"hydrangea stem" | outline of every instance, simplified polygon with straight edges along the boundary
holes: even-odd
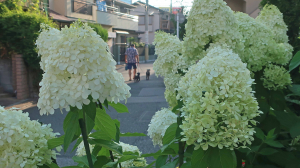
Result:
[[[179,152],[178,150],[179,157],[179,168],[183,165],[184,159],[184,154],[185,142],[179,142]]]
[[[179,168],[183,165],[184,160],[184,156],[185,142],[182,142],[180,138],[178,145],[179,143],[179,152],[178,150],[179,158]],[[181,112],[180,112],[177,120],[178,126],[182,124],[182,121]],[[180,129],[179,127],[176,129]]]
[[[114,163],[114,158],[113,154],[111,150],[109,150],[111,159]]]
[[[94,168],[92,159],[90,150],[88,141],[86,128],[85,121],[84,121],[85,117],[85,113],[83,111],[83,117],[84,119],[80,118],[82,119],[79,119],[80,129],[81,127],[82,136],[84,144],[84,145],[86,152],[87,157],[89,165],[90,168]]]

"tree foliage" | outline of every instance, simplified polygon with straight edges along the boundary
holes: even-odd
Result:
[[[101,36],[102,39],[107,42],[108,38],[108,31],[105,29],[99,24],[93,23],[89,23],[88,25],[93,28],[96,33]]]
[[[13,53],[17,53],[22,54],[25,61],[29,67],[35,69],[39,69],[39,65],[40,59],[38,56],[35,45],[35,42],[39,34],[40,26],[41,23],[45,23],[53,27],[58,27],[53,21],[48,19],[45,15],[34,8],[29,7],[27,11],[22,8],[18,3],[18,1],[9,0],[0,3],[0,7],[1,11],[0,16],[0,37],[1,55],[4,56],[4,55],[9,56]]]

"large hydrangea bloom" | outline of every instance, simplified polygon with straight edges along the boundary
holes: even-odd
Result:
[[[194,144],[196,149],[201,147],[207,151],[208,146],[233,149],[240,146],[244,147],[249,144],[254,140],[253,135],[255,131],[251,127],[250,122],[255,125],[254,117],[259,116],[258,104],[253,94],[251,86],[253,81],[250,76],[250,71],[246,68],[246,64],[242,62],[238,55],[234,53],[229,49],[224,49],[221,47],[214,47],[209,50],[208,54],[195,65],[190,68],[188,73],[180,80],[178,87],[178,93],[177,98],[183,100],[185,106],[181,109],[184,117],[183,123],[180,127],[182,128],[184,137],[181,141],[186,141],[188,145]]]
[[[242,35],[242,40],[244,43],[244,52],[240,56],[243,62],[247,63],[248,69],[254,72],[262,70],[264,66],[270,65],[268,64],[273,63],[284,65],[290,61],[292,53],[292,47],[287,43],[279,43],[274,40],[274,36],[275,37],[270,28],[261,22],[259,22],[246,14],[239,12],[238,11],[235,15],[238,21],[238,28]]]
[[[170,109],[164,108],[160,109],[162,110],[156,112],[154,116],[152,118],[148,128],[148,136],[152,139],[153,143],[154,146],[158,145],[162,146],[163,145],[162,140],[165,133],[165,132],[170,125],[177,122],[177,115],[173,113]]]
[[[276,48],[277,43],[273,40],[273,35],[269,29],[265,25],[255,21],[255,19],[251,17],[244,13],[238,12],[235,15],[238,22],[238,28],[242,35],[242,41],[244,42],[244,46],[245,46],[243,54],[239,54],[243,62],[247,63],[247,65],[248,69],[254,72],[261,70],[262,68],[270,63],[274,53],[274,51]]]
[[[165,96],[166,101],[168,102],[169,106],[173,108],[174,107],[177,105],[176,93],[176,89],[179,82],[182,77],[180,73],[179,75],[178,73],[176,74],[169,74],[164,77],[164,82],[166,89],[164,94]]]
[[[29,113],[24,113],[20,110],[14,109],[14,108],[6,110],[0,106],[0,167],[11,168],[36,168],[46,163],[50,163],[52,162],[51,158],[56,158],[57,152],[56,154],[55,150],[48,149],[47,140],[55,138],[58,133],[53,133],[50,127],[52,125],[41,125],[38,121],[32,120],[28,117]],[[61,147],[58,147],[57,150],[61,150]]]
[[[238,31],[237,26],[236,20],[233,11],[226,4],[223,0],[195,0],[191,9],[189,13],[189,17],[186,26],[186,36],[184,39],[184,55],[192,60],[196,61],[204,57],[205,53],[204,51],[209,43],[220,44],[226,44],[232,48],[235,52],[240,53],[243,48],[242,44],[240,41],[241,36]]]
[[[154,43],[156,46],[155,51],[158,56],[156,60],[153,65],[153,69],[155,70],[155,73],[158,77],[158,75],[162,76],[166,76],[169,74],[173,74],[177,73],[177,70],[182,67],[185,63],[184,59],[182,55],[182,43],[176,36],[163,32],[156,32],[155,34],[155,38]]]
[[[291,85],[292,81],[291,82],[291,77],[289,73],[284,67],[270,64],[264,70],[264,72],[262,78],[263,83],[264,87],[269,89],[272,90],[283,89],[287,87],[285,86]]]
[[[288,28],[283,19],[283,15],[276,6],[267,4],[264,7],[260,12],[259,16],[255,19],[259,22],[269,27],[271,31],[274,35],[274,39],[279,43],[288,43],[288,38],[287,34]]]
[[[283,15],[276,6],[272,5],[265,5],[259,16],[256,19],[256,21],[261,23],[267,26],[273,34],[273,38],[279,45],[280,46],[276,47],[277,51],[274,52],[277,53],[281,54],[283,58],[286,58],[279,61],[274,61],[275,63],[285,65],[289,62],[292,57],[293,48],[288,42],[288,38],[287,34],[288,28],[283,19]]]
[[[115,67],[116,63],[109,52],[107,45],[95,31],[86,24],[82,24],[79,22],[75,22],[72,26],[63,28],[61,32],[49,27],[43,29],[41,34],[36,42],[39,53],[42,57],[41,62],[41,67],[45,73],[43,74],[43,78],[40,84],[42,86],[40,90],[38,105],[41,115],[48,113],[53,114],[55,109],[64,108],[69,112],[70,106],[75,106],[81,110],[83,104],[89,105],[90,101],[87,96],[91,95],[94,101],[99,100],[102,104],[105,100],[117,102],[126,99],[130,96],[130,87],[124,83],[124,80],[122,75],[116,71]]]
[[[147,166],[147,163],[145,158],[144,157],[140,157],[140,158],[128,160],[124,162],[121,163],[121,167],[123,168],[138,167],[143,167]],[[132,145],[121,142],[119,142],[118,145],[122,146],[122,152],[128,152],[137,153],[140,155],[142,154],[139,150],[137,146]],[[78,147],[76,151],[76,155],[78,156],[82,156],[86,155],[86,153],[83,142],[81,142]],[[113,151],[113,155],[116,159],[114,160],[117,161],[117,160],[122,157],[118,154],[114,152]],[[90,145],[91,152],[93,150],[94,146],[95,145]],[[119,164],[118,167],[119,168]]]

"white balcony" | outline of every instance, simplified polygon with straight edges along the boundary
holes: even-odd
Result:
[[[105,25],[113,26],[115,28],[121,29],[138,31],[138,16],[131,15],[123,13],[117,12],[109,12],[101,11],[97,10],[97,23],[99,23]]]

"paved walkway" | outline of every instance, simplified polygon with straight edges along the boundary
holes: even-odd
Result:
[[[129,71],[125,71],[125,66],[121,65],[117,66],[117,70],[122,73],[124,77],[126,82],[131,88],[131,92],[132,96],[128,100],[126,104],[128,108],[130,113],[126,113],[120,114],[111,109],[108,113],[113,119],[118,119],[121,123],[121,132],[138,132],[147,134],[148,125],[151,119],[155,112],[159,110],[163,107],[168,107],[167,103],[164,97],[164,91],[165,87],[163,83],[163,79],[155,77],[154,72],[152,66],[154,65],[151,63],[147,63],[145,64],[140,64],[140,69],[138,69],[141,74],[141,81],[137,83],[132,82],[134,81],[129,81],[128,72]],[[63,121],[66,115],[65,111],[62,115],[60,110],[56,110],[54,115],[45,116],[40,116],[36,106],[23,110],[29,112],[31,119],[38,120],[43,123],[47,124],[51,123],[53,128],[54,132],[59,132],[63,135]],[[151,139],[148,137],[121,137],[121,142],[127,143],[138,146],[142,153],[150,153],[155,152],[159,149],[158,147],[154,148]],[[62,153],[58,157],[57,161],[60,166],[75,165],[71,158],[76,152],[71,152],[72,147],[74,143],[70,147],[66,154]],[[150,80],[146,82],[146,70],[151,68],[151,73]],[[146,158],[149,162],[153,159],[150,158]],[[19,105],[19,107],[23,107]]]

